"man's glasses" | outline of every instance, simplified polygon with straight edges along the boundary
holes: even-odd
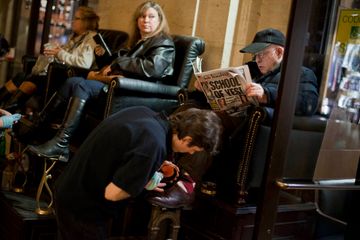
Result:
[[[255,59],[259,58],[257,59],[262,59],[269,54],[274,52],[275,48],[268,48],[264,50],[254,54],[253,57],[253,59],[257,60]]]

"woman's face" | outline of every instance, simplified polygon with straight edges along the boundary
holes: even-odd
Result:
[[[160,23],[160,19],[158,13],[155,9],[150,7],[146,10],[143,13],[137,20],[138,27],[141,35],[142,37],[143,38],[151,34],[155,31],[156,31]]]
[[[76,11],[74,17],[72,21],[72,29],[75,34],[79,34],[79,35],[85,32],[86,32],[86,28],[84,20],[80,11]]]

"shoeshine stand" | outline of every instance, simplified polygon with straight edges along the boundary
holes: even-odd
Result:
[[[53,193],[48,183],[48,179],[52,178],[50,171],[54,168],[55,164],[59,161],[59,158],[51,158],[45,157],[41,155],[36,155],[40,158],[43,159],[44,163],[43,172],[39,185],[37,189],[36,200],[36,204],[35,213],[39,215],[50,215],[54,213],[53,205],[54,201]],[[47,204],[46,202],[46,207],[41,207],[41,196],[43,195],[44,185],[50,197],[50,198]],[[29,149],[25,148],[24,152]]]
[[[158,239],[159,232],[160,230],[161,224],[167,220],[171,220],[171,231],[168,235],[170,236],[167,239],[177,240],[180,227],[180,220],[181,208],[167,208],[157,205],[152,205],[152,208],[150,220],[148,226],[148,239],[150,240],[154,240]]]
[[[35,212],[40,215],[48,215],[53,214],[53,207],[52,209],[53,201],[53,194],[49,185],[48,184],[47,180],[52,178],[52,175],[49,173],[53,168],[58,160],[59,159],[49,158],[44,158],[43,156],[44,163],[44,167],[43,174],[40,181],[37,191],[36,198],[36,207]],[[41,196],[41,194],[42,196],[44,185],[50,197],[50,202],[48,203],[46,208],[41,208],[40,204]],[[52,162],[51,163],[49,167],[47,162],[48,160]]]

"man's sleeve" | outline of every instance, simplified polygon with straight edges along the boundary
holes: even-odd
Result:
[[[296,105],[295,113],[296,115],[309,116],[313,115],[316,112],[318,103],[318,92],[317,79],[313,71],[307,68],[303,67],[300,79],[300,82],[298,94]]]
[[[112,179],[113,183],[128,193],[133,197],[141,193],[144,189],[144,187],[154,173],[160,166],[161,162],[159,161],[155,161],[152,159],[159,159],[160,156],[156,157],[147,155],[137,152],[138,153],[130,153],[126,156],[127,160],[126,159],[126,164],[121,166],[115,173]]]

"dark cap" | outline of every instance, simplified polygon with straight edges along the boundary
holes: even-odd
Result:
[[[240,50],[241,53],[256,53],[264,49],[270,45],[271,44],[279,45],[281,46],[285,46],[285,37],[283,33],[278,30],[271,28],[270,28],[257,32],[251,44]]]

